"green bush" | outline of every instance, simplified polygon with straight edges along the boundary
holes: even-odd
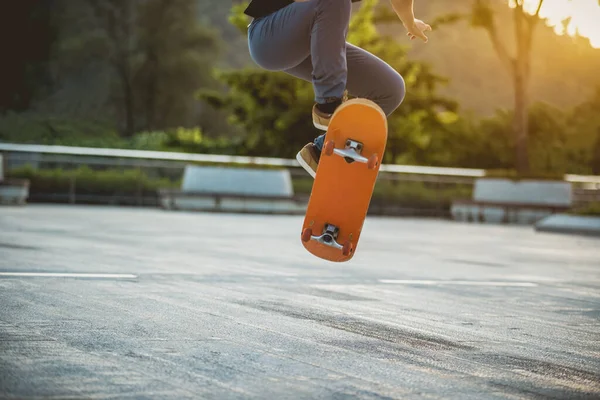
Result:
[[[380,200],[393,205],[418,208],[424,208],[441,207],[448,208],[453,200],[463,198],[470,198],[472,193],[472,185],[438,185],[429,183],[417,182],[389,181],[381,180],[376,184],[373,196],[373,200]]]
[[[95,121],[85,121],[44,115],[32,112],[25,113],[5,113],[0,115],[0,142],[52,145],[60,145],[82,147],[132,149],[140,150],[169,151],[214,154],[235,154],[240,152],[239,143],[225,137],[213,138],[205,136],[200,128],[175,128],[164,131],[146,131],[140,132],[129,138],[123,137],[106,123]]]
[[[574,209],[570,211],[571,214],[585,216],[599,216],[600,218],[600,202],[595,202],[587,205],[583,207]]]
[[[173,188],[179,186],[179,182],[163,178],[152,178],[139,169],[117,169],[93,170],[86,166],[71,170],[56,169],[42,170],[35,169],[29,165],[10,170],[7,175],[11,178],[26,179],[30,180],[30,193],[35,196],[37,194],[53,194],[68,193],[72,182],[75,184],[77,194],[88,194],[112,196],[117,195],[133,196],[139,194],[147,195],[153,193],[160,188]]]
[[[30,193],[32,197],[57,196],[67,198],[74,184],[76,197],[88,195],[112,197],[120,197],[155,196],[157,189],[179,188],[181,184],[180,180],[172,180],[165,178],[156,178],[148,176],[144,171],[137,169],[110,169],[98,170],[83,166],[76,169],[68,170],[58,168],[52,169],[36,169],[28,165],[10,170],[7,178],[22,179],[28,179],[30,183]],[[471,197],[472,185],[441,185],[419,182],[411,182],[393,181],[380,179],[375,186],[372,202],[388,206],[395,206],[418,209],[429,209],[434,208],[449,209],[452,200]],[[310,195],[312,188],[313,178],[296,178],[292,180],[295,194]]]
[[[546,172],[536,172],[524,173],[520,174],[515,170],[507,170],[498,169],[494,170],[487,170],[485,173],[485,177],[490,178],[504,178],[509,179],[514,181],[525,180],[557,180],[561,181],[564,180],[564,174],[560,173]]]
[[[107,124],[99,121],[90,121],[65,118],[33,112],[16,113],[8,112],[0,115],[0,141],[16,143],[31,143],[38,144],[101,147],[122,147],[127,141],[119,137],[118,133]]]
[[[442,185],[438,186],[421,182],[410,182],[394,181],[379,179],[375,186],[372,201],[380,201],[392,205],[420,208],[443,207],[449,207],[452,200],[468,198],[472,196],[472,185]],[[313,180],[308,178],[297,178],[293,180],[294,193],[306,195],[311,193]]]

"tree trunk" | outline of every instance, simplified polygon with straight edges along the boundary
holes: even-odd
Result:
[[[516,158],[516,169],[520,174],[529,172],[528,140],[529,126],[528,116],[529,96],[529,87],[531,64],[530,60],[534,30],[539,20],[539,14],[545,0],[538,0],[536,12],[530,16],[524,9],[525,0],[515,0],[513,10],[516,46],[517,53],[515,57],[511,57],[503,43],[494,23],[493,11],[489,1],[475,0],[473,10],[474,24],[486,29],[496,52],[507,69],[513,81],[514,97],[514,108],[513,131],[515,136]]]
[[[157,53],[154,49],[150,49],[147,56],[148,60],[148,79],[146,95],[146,130],[152,131],[157,128],[156,111],[156,103],[158,88],[158,58]]]
[[[514,10],[515,24],[515,36],[517,47],[517,53],[513,68],[514,90],[515,101],[514,108],[514,118],[513,125],[516,142],[516,170],[520,174],[529,172],[528,142],[529,122],[528,114],[529,106],[529,94],[530,62],[533,34],[537,19],[537,15],[533,17],[528,16],[523,8],[523,2],[520,2]],[[543,2],[544,1],[540,0],[537,14]]]
[[[515,136],[516,152],[516,169],[519,174],[529,172],[528,142],[528,133],[529,129],[528,112],[528,84],[526,74],[517,67],[514,76],[514,113],[513,128]]]
[[[597,134],[596,139],[593,150],[592,159],[592,173],[597,175],[600,174],[600,127]]]
[[[127,81],[128,82],[124,82],[125,105],[126,119],[125,136],[130,137],[134,136],[135,132],[134,112],[134,99],[133,90],[131,86],[131,82]]]
[[[125,115],[125,125],[124,136],[131,137],[135,135],[135,119],[134,96],[130,71],[127,58],[123,63],[116,68],[119,73],[123,95],[123,104]]]

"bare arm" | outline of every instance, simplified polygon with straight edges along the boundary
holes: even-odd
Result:
[[[428,39],[424,32],[431,31],[431,26],[420,20],[415,18],[413,10],[413,4],[414,0],[390,0],[391,6],[407,30],[407,34],[412,40],[418,37],[427,42]],[[295,2],[305,2],[311,0],[292,0]]]
[[[420,38],[426,42],[429,40],[424,33],[426,31],[431,31],[431,27],[420,20],[415,18],[413,8],[414,0],[390,0],[391,6],[408,31],[407,34],[411,39]]]
[[[395,12],[405,25],[413,21],[415,18],[413,10],[413,6],[414,0],[390,0],[391,5]]]

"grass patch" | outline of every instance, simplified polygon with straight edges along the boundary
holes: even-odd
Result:
[[[40,194],[47,194],[68,193],[73,183],[77,194],[90,194],[102,196],[117,196],[154,195],[159,188],[170,188],[179,187],[180,182],[164,178],[149,177],[145,172],[139,169],[114,169],[94,170],[86,166],[82,166],[76,169],[66,170],[60,168],[50,169],[36,169],[30,166],[23,166],[9,171],[7,177],[17,179],[28,179],[30,183],[30,192],[32,196]]]
[[[118,197],[155,196],[158,189],[181,188],[181,179],[174,179],[152,176],[142,170],[129,168],[93,169],[87,166],[82,166],[76,169],[64,169],[60,168],[44,169],[36,169],[30,166],[24,166],[8,171],[8,178],[19,179],[26,179],[30,181],[30,196],[41,198],[57,195],[62,198],[67,198],[74,184],[76,196],[99,196]],[[472,194],[472,185],[438,184],[421,182],[395,181],[379,179],[375,187],[372,199],[372,203],[388,206],[394,206],[418,209],[449,209],[452,201],[456,199],[470,198]],[[309,177],[297,177],[292,180],[294,192],[299,195],[310,195],[314,180]]]
[[[600,202],[594,202],[582,207],[571,210],[569,213],[570,214],[582,216],[595,216],[600,217]]]
[[[375,186],[372,201],[377,202],[377,201],[392,205],[419,208],[444,207],[449,207],[453,200],[458,199],[471,198],[472,194],[472,185],[438,185],[419,182],[410,182],[383,180],[379,179]],[[297,178],[292,180],[295,194],[307,195],[311,193],[313,180],[309,178]]]
[[[548,172],[539,172],[519,173],[515,170],[504,170],[499,169],[495,170],[489,170],[485,171],[485,178],[502,178],[509,179],[514,181],[527,180],[545,180],[564,181],[564,174],[560,173]]]

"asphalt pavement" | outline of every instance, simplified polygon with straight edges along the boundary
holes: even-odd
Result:
[[[320,260],[305,251],[300,241],[302,217],[173,212],[154,209],[72,206],[31,205],[0,208],[0,398],[199,399],[600,399],[600,238],[534,232],[532,227],[480,225],[430,219],[367,218],[354,260],[340,264]]]

